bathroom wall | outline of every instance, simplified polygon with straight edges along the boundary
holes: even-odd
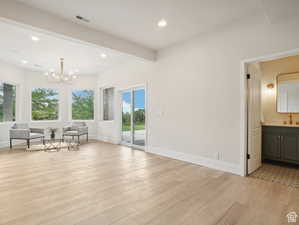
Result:
[[[261,62],[262,76],[262,111],[264,122],[282,122],[288,120],[288,114],[278,113],[276,109],[276,88],[277,86],[276,81],[276,77],[278,74],[295,72],[299,71],[299,55],[287,57],[280,59],[263,62]],[[295,121],[299,121],[299,114],[294,114],[293,119]],[[267,88],[267,84],[269,84],[272,83],[276,86],[272,89]]]

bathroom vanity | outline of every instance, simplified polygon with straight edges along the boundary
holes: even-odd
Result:
[[[299,164],[299,125],[287,125],[267,124],[262,125],[262,158],[272,160],[291,163],[295,164]]]
[[[299,72],[294,72],[292,73],[288,73],[280,74],[276,76],[276,85],[276,111],[280,119],[284,119],[284,121],[276,122],[269,122],[265,124],[262,124],[262,159],[276,160],[277,161],[286,162],[295,164],[299,164],[299,122],[298,118],[299,110]],[[293,116],[297,117],[294,122]]]

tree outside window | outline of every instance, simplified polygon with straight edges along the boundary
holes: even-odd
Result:
[[[5,83],[0,83],[0,122],[2,122],[15,121],[16,113],[16,86],[14,85],[9,84]]]
[[[32,91],[32,120],[36,121],[45,120],[58,120],[59,118],[59,93],[57,89],[45,88],[34,88]]]
[[[72,119],[75,120],[93,120],[94,118],[94,91],[92,90],[76,90],[72,91]]]

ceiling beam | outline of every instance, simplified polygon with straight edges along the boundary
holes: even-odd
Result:
[[[133,42],[119,38],[113,35],[84,26],[62,18],[39,9],[33,8],[22,3],[11,0],[0,0],[0,18],[9,21],[19,24],[32,27],[32,28],[40,30],[47,32],[55,33],[73,39],[81,41],[102,47],[104,47],[118,51],[141,58],[152,61],[156,60],[156,51],[142,46]]]

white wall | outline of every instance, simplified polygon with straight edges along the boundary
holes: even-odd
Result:
[[[243,90],[244,79],[241,74],[241,61],[247,59],[276,53],[293,49],[299,47],[297,21],[286,21],[282,23],[270,24],[262,17],[257,17],[244,21],[240,21],[236,24],[221,30],[197,37],[190,41],[159,51],[158,61],[154,63],[134,62],[99,75],[99,86],[105,85],[114,86],[119,89],[142,83],[147,83],[149,92],[149,124],[148,151],[232,172],[242,174],[243,172],[241,157],[244,145],[244,110],[243,105],[245,96]],[[99,125],[99,133],[112,139],[118,138],[116,126],[117,122],[108,124],[102,121]]]
[[[35,72],[27,70],[22,70],[12,65],[0,61],[0,81],[11,82],[18,85],[17,90],[17,121],[29,123],[31,127],[49,128],[50,127],[60,128],[59,136],[61,133],[61,128],[71,123],[71,93],[72,89],[95,89],[95,119],[92,121],[87,121],[89,128],[89,134],[90,138],[97,138],[97,132],[98,108],[98,99],[97,76],[87,75],[78,76],[78,79],[71,85],[51,83],[47,79],[41,72]],[[55,88],[59,90],[60,96],[59,95],[60,103],[60,117],[58,121],[31,121],[31,92],[33,88]],[[0,147],[8,146],[9,140],[9,130],[13,123],[14,122],[7,122],[3,123],[0,123]]]

